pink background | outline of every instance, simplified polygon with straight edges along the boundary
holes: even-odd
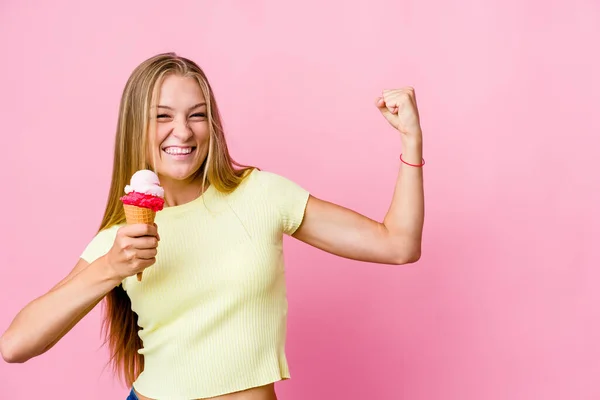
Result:
[[[118,102],[125,81],[135,65],[155,53],[172,50],[196,60],[207,72],[222,108],[232,152],[237,159],[285,175],[320,196],[381,220],[387,209],[399,164],[400,140],[372,104],[381,89],[411,85],[416,88],[425,136],[426,220],[423,257],[418,264],[398,268],[349,261],[331,256],[293,240],[286,240],[290,307],[288,352],[293,378],[276,386],[281,399],[409,399],[413,400],[600,399],[600,296],[599,283],[600,183],[598,172],[600,85],[600,3],[594,0],[553,1],[544,3],[498,0],[482,2],[385,0],[361,2],[202,1],[156,2],[35,2],[4,1],[0,6],[1,69],[0,82],[2,217],[0,244],[0,328],[3,332],[19,309],[67,274],[99,223],[109,184]],[[50,352],[23,365],[0,364],[0,399],[124,399],[127,391],[111,377],[99,336],[100,312],[99,306]]]

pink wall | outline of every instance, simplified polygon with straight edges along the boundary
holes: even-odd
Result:
[[[283,400],[326,399],[429,400],[600,399],[600,280],[598,240],[600,236],[599,120],[600,96],[600,4],[591,0],[554,1],[543,3],[491,0],[485,2],[381,0],[376,2],[272,1],[137,2],[38,2],[33,8],[15,0],[0,4],[0,43],[2,51],[0,90],[2,209],[0,284],[0,331],[5,329],[18,309],[66,275],[99,223],[109,183],[114,130],[120,93],[127,77],[137,63],[158,52],[173,50],[198,61],[210,76],[223,112],[232,150],[237,159],[290,177],[320,196],[381,219],[388,207],[398,166],[399,139],[372,104],[381,89],[409,85],[416,86],[425,135],[427,213],[423,259],[416,265],[394,268],[339,259],[288,239],[289,329],[288,352],[293,378],[277,386]],[[99,307],[50,352],[23,365],[0,364],[0,399],[65,398],[124,399],[126,390],[111,378],[99,337]]]

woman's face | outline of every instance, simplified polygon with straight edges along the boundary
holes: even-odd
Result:
[[[156,110],[156,136],[154,142],[150,140],[150,163],[155,162],[154,168],[161,179],[186,180],[192,177],[198,170],[208,154],[209,136],[207,109],[204,96],[198,83],[194,78],[169,75],[163,81],[161,88]]]

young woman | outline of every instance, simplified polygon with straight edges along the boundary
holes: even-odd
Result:
[[[419,260],[424,214],[422,136],[414,91],[410,88],[384,91],[375,104],[398,133],[402,143],[401,165],[391,205],[383,222],[377,222],[348,209],[317,198],[283,176],[234,163],[228,151],[215,98],[205,74],[194,62],[171,53],[154,56],[137,67],[126,84],[120,106],[111,185],[108,202],[98,234],[93,238],[70,273],[51,290],[22,308],[0,340],[0,350],[6,362],[24,362],[49,350],[104,298],[106,302],[105,331],[114,366],[131,388],[130,399],[172,399],[275,400],[274,382],[290,377],[285,354],[286,316],[287,311],[282,250],[284,233],[327,252],[356,260],[399,265]],[[126,224],[120,198],[133,173],[141,168],[155,170],[165,191],[165,208],[157,213],[155,225]],[[139,282],[135,275],[143,270],[143,278]]]

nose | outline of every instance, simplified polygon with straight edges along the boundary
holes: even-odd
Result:
[[[193,133],[188,123],[184,118],[184,120],[178,119],[174,119],[174,125],[172,134],[182,142],[188,141],[193,135]]]

